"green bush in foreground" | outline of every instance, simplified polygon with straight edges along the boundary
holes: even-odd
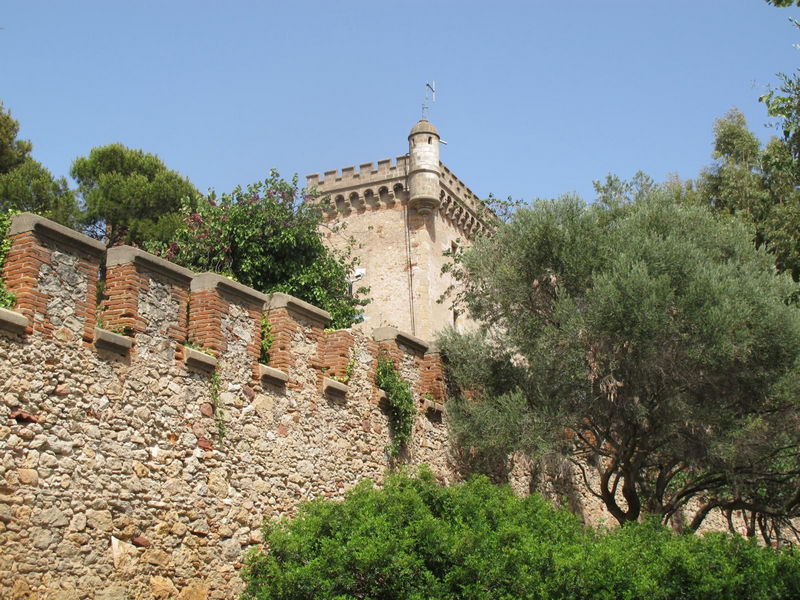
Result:
[[[319,499],[302,506],[296,518],[267,523],[264,532],[269,551],[251,551],[242,575],[247,587],[243,599],[423,599],[598,598],[615,599],[730,598],[771,599],[800,597],[800,557],[790,550],[776,551],[728,534],[678,535],[656,523],[631,523],[611,531],[585,530],[574,516],[555,509],[539,496],[518,499],[505,487],[497,487],[481,476],[459,486],[440,487],[428,470],[422,470],[418,476],[393,475],[380,491],[367,481],[354,488],[342,503]]]

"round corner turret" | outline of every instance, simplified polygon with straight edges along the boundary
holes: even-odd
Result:
[[[439,135],[435,125],[424,119],[417,122],[412,128],[408,137],[409,143],[409,208],[415,210],[424,217],[439,209],[440,187]]]

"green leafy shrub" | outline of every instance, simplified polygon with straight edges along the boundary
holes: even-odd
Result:
[[[282,292],[292,295],[329,312],[332,326],[339,328],[350,326],[360,318],[360,307],[367,302],[351,294],[347,276],[354,264],[349,256],[327,249],[318,230],[322,217],[322,208],[318,203],[302,201],[296,177],[290,182],[284,181],[274,169],[265,181],[234,189],[232,193],[184,200],[181,212],[182,221],[169,244],[155,242],[147,246],[148,250],[198,272],[211,271],[228,276],[245,285],[265,293]]]
[[[477,477],[462,485],[442,488],[426,468],[414,478],[402,473],[389,476],[382,491],[363,481],[341,503],[321,499],[302,505],[296,518],[266,523],[263,534],[269,551],[250,551],[242,575],[246,585],[243,600],[352,598],[433,599],[534,599],[587,598],[657,600],[684,598],[722,599],[755,598],[786,599],[800,597],[800,557],[790,550],[775,551],[731,534],[711,534],[704,537],[677,534],[654,522],[631,523],[611,531],[584,529],[572,514],[556,510],[538,495],[518,499],[507,487],[494,486],[486,477]]]
[[[396,456],[407,444],[410,440],[415,416],[417,411],[410,388],[409,383],[401,378],[392,360],[383,354],[378,356],[377,377],[377,386],[386,393],[389,409],[389,417],[393,435],[393,440],[388,449],[392,456]]]
[[[6,236],[11,222],[12,213],[8,213],[0,212],[0,272],[1,272],[11,245],[11,240]],[[11,309],[15,306],[16,299],[15,295],[8,291],[4,285],[2,279],[0,279],[0,307]]]

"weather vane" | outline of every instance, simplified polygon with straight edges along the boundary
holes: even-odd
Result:
[[[434,104],[436,100],[435,80],[432,80],[432,83],[425,83],[425,101],[422,105],[422,120],[428,120],[429,107],[428,103],[430,98]],[[430,92],[431,96],[429,99],[429,93]]]

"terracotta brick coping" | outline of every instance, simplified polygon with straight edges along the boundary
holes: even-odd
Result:
[[[8,232],[9,237],[20,233],[33,232],[38,236],[47,238],[56,242],[76,247],[93,255],[100,257],[107,251],[103,243],[90,237],[75,231],[67,227],[31,213],[21,213],[14,216]]]
[[[384,341],[394,341],[399,344],[401,344],[421,353],[425,354],[432,345],[410,334],[402,332],[392,327],[381,327],[373,330],[372,335],[374,340],[379,342]]]
[[[194,273],[190,270],[170,262],[164,259],[130,246],[124,245],[110,248],[107,253],[107,267],[111,267],[129,264],[140,265],[146,268],[179,280],[187,283],[195,277]]]

